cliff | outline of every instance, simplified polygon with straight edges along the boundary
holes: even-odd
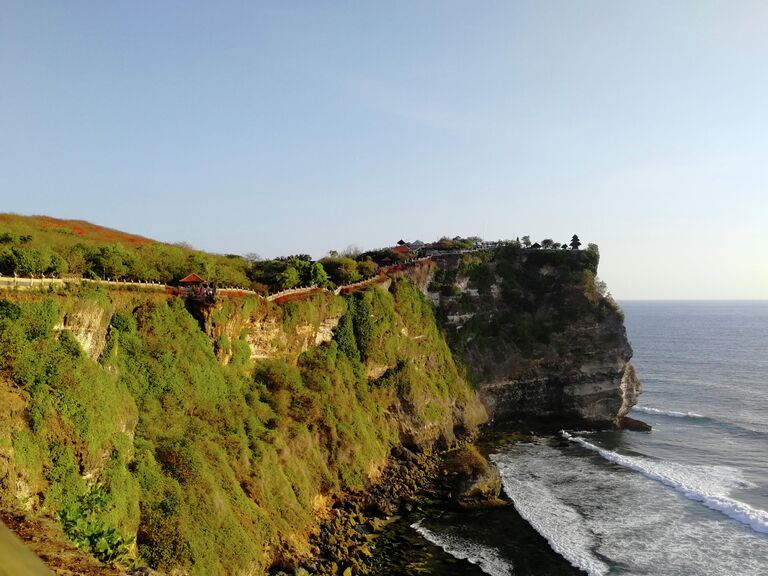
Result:
[[[436,259],[437,266],[425,292],[437,306],[440,323],[453,350],[462,361],[496,423],[524,424],[539,429],[557,429],[574,426],[615,427],[636,401],[641,388],[630,361],[632,350],[627,338],[621,311],[596,278],[599,256],[595,245],[586,250],[528,250],[507,246],[495,251],[450,255]],[[423,271],[417,275],[423,286]]]
[[[377,490],[394,455],[453,447],[461,433],[474,431],[491,416],[498,423],[547,429],[575,426],[605,427],[616,425],[634,403],[641,386],[635,377],[621,312],[595,277],[599,257],[594,247],[583,251],[536,251],[507,246],[491,251],[443,255],[389,271],[391,279],[341,297],[329,291],[278,304],[256,296],[222,296],[212,302],[187,300],[161,293],[72,284],[39,291],[0,293],[0,510],[20,526],[59,526],[35,537],[37,543],[50,539],[52,550],[64,550],[63,535],[102,562],[137,563],[171,574],[260,574],[271,568],[291,569],[313,552],[310,543],[333,504],[352,492]],[[496,480],[476,466],[471,471],[482,495]]]
[[[14,518],[26,518],[41,527],[55,518],[69,539],[104,562],[138,562],[170,574],[259,574],[271,567],[289,568],[310,554],[310,540],[336,499],[376,484],[393,451],[405,446],[417,452],[453,445],[458,431],[473,430],[487,419],[486,411],[457,366],[436,323],[431,305],[409,282],[402,280],[346,297],[322,294],[280,306],[257,297],[222,298],[212,305],[197,305],[172,297],[98,288],[64,287],[58,292],[0,293],[0,507]],[[48,550],[63,549],[58,530],[35,535],[36,543],[53,538]]]

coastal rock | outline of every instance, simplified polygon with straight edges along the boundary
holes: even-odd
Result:
[[[473,508],[503,505],[507,504],[500,498],[501,490],[501,477],[496,467],[492,464],[472,445],[465,445],[448,453],[443,468],[450,502],[460,508]]]
[[[616,428],[620,430],[628,430],[644,432],[650,432],[652,429],[652,427],[643,421],[628,417],[625,416],[618,419],[616,424]]]
[[[630,363],[627,363],[622,376],[621,385],[622,396],[623,400],[622,405],[617,415],[616,420],[617,424],[631,409],[637,402],[638,397],[642,390],[642,386],[636,374],[634,366]]]

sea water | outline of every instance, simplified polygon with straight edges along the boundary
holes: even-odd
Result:
[[[500,470],[504,488],[515,508],[419,520],[412,528],[458,561],[450,574],[532,575],[559,574],[683,576],[768,576],[768,302],[623,302],[628,334],[635,352],[634,361],[645,391],[630,415],[653,425],[653,432],[590,432],[566,429],[558,438],[539,438],[530,443],[498,446],[492,458]],[[541,539],[539,547],[525,532],[532,528]]]

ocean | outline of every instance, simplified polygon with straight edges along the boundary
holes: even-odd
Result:
[[[410,523],[411,529],[435,550],[423,554],[420,573],[460,576],[565,575],[768,576],[768,302],[623,302],[628,333],[635,353],[633,360],[645,390],[630,415],[653,425],[652,433],[565,431],[559,436],[537,438],[534,442],[494,446],[492,458],[501,471],[504,488],[515,508],[458,514],[437,514]]]

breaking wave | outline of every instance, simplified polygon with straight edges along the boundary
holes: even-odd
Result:
[[[465,560],[479,567],[482,571],[491,576],[513,576],[512,567],[500,557],[496,549],[489,546],[482,545],[450,534],[438,534],[423,526],[422,520],[411,525],[420,535],[456,558]]]
[[[694,424],[701,425],[715,426],[731,434],[736,434],[742,436],[766,438],[768,432],[756,428],[718,419],[693,412],[686,412],[671,410],[666,410],[643,406],[634,406],[631,410],[647,414],[670,417],[674,418],[685,419]],[[579,431],[572,433],[582,435]]]
[[[534,479],[527,480],[515,476],[515,460],[509,461],[498,454],[490,456],[501,472],[505,492],[513,501],[518,513],[538,532],[548,541],[553,549],[575,567],[585,571],[591,576],[602,576],[609,573],[609,567],[596,556],[593,551],[597,544],[595,535],[586,524],[584,519],[576,509],[561,500],[541,482]]]
[[[638,472],[675,490],[691,500],[699,502],[706,506],[746,525],[756,532],[768,534],[768,512],[756,508],[727,496],[727,488],[732,487],[749,487],[749,483],[739,480],[735,469],[724,467],[708,467],[706,471],[698,471],[691,467],[664,461],[657,461],[644,458],[623,455],[599,447],[583,439],[564,431],[560,433],[567,439],[597,453],[606,460],[624,467]]]
[[[634,406],[632,410],[648,414],[661,415],[678,418],[692,418],[701,419],[706,418],[705,416],[694,412],[685,412],[670,410],[664,410],[651,407],[641,406]]]

